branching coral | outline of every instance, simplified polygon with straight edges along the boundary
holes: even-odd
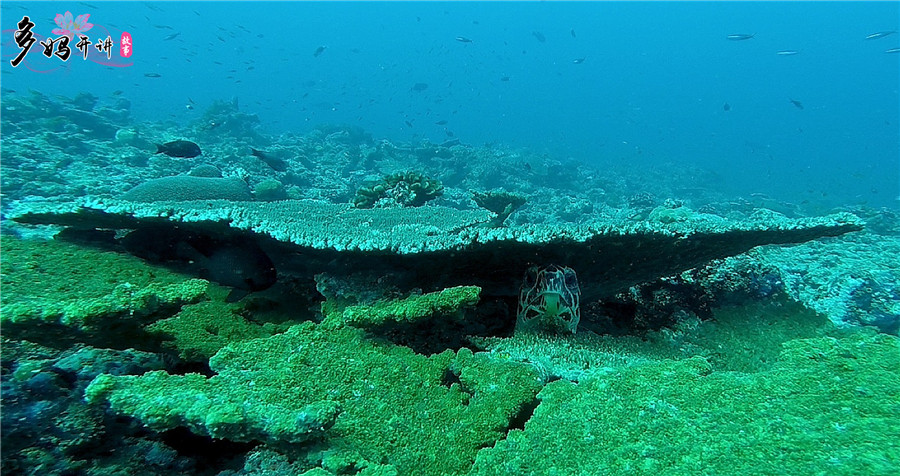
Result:
[[[380,182],[370,187],[363,187],[358,190],[351,203],[357,208],[419,207],[443,194],[443,186],[440,181],[416,172],[403,172],[384,176]]]

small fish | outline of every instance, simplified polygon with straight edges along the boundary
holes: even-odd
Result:
[[[900,47],[893,47],[895,48],[890,48],[884,51],[884,53],[896,53],[900,52]]]
[[[585,60],[587,58],[583,57],[581,58],[577,58],[573,60],[573,64],[582,64]]]
[[[459,36],[455,38],[456,40],[456,41],[464,43],[471,43],[474,41],[466,37],[460,36]]]
[[[898,32],[893,30],[891,31],[883,31],[870,34],[865,37],[866,40],[869,40],[883,38],[896,33]]]
[[[313,54],[314,57],[318,57],[319,56],[325,51],[327,47],[325,46],[318,46]]]
[[[288,166],[287,162],[280,158],[271,155],[263,151],[251,148],[251,155],[258,158],[274,170],[279,172],[283,172],[287,170]]]
[[[429,87],[427,83],[415,83],[411,89],[413,91],[415,91],[420,92],[425,90]]]
[[[150,78],[158,78],[162,77],[160,74],[156,73],[145,73],[144,76]]]
[[[446,120],[441,120],[434,123],[437,125],[445,125],[449,122]]]
[[[179,36],[180,34],[180,32],[176,32],[167,36],[163,39],[163,41],[167,41],[172,40]]]
[[[746,40],[754,38],[755,34],[730,34],[725,37],[729,40],[736,41]]]
[[[405,120],[404,123],[410,128],[414,127],[413,126],[413,125],[409,120]]]
[[[730,104],[726,102],[723,106],[723,110],[726,111],[726,112],[731,110],[731,108]]]
[[[532,34],[539,42],[544,43],[546,40],[545,36],[540,32],[536,31],[533,31]]]
[[[174,30],[174,28],[170,26],[166,25],[153,25],[155,28],[160,29],[167,29]]]
[[[576,30],[572,29],[571,28],[570,33],[573,38],[577,38],[576,35],[575,31]]]
[[[500,81],[507,82],[511,79],[510,78],[509,76],[502,76],[500,79]]]
[[[183,140],[176,140],[161,145],[157,145],[156,155],[162,153],[170,157],[187,158],[192,158],[202,154],[200,147],[194,142]]]
[[[799,54],[799,51],[793,50],[782,50],[776,52],[776,55],[783,56],[791,56]]]
[[[797,108],[802,110],[804,107],[802,103],[798,101],[791,99],[788,100]]]

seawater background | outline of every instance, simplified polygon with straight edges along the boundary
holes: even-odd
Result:
[[[897,207],[900,161],[898,126],[900,55],[883,52],[900,44],[900,35],[865,41],[872,32],[900,29],[899,2],[831,2],[485,3],[399,2],[395,3],[79,2],[28,3],[4,1],[0,20],[4,31],[3,94],[21,94],[29,89],[70,96],[85,90],[103,98],[119,89],[132,103],[135,120],[191,122],[214,100],[238,98],[243,111],[259,114],[265,133],[305,132],[322,123],[348,123],[395,142],[448,139],[448,130],[466,144],[500,143],[611,168],[699,166],[717,172],[720,182],[691,184],[738,194],[760,192],[788,201],[809,200],[829,207],[844,204]],[[67,63],[42,58],[37,45],[28,59],[38,68],[61,66],[44,75],[9,65],[11,31],[22,15],[32,16],[37,34],[50,35],[56,14],[91,14],[90,22],[110,29],[116,42],[123,29],[135,39],[134,66],[115,69],[79,59],[77,50]],[[755,33],[750,41],[727,41],[730,33]],[[799,50],[797,56],[777,56],[778,50]],[[424,91],[412,90],[415,83],[428,83]],[[327,48],[318,58],[312,55],[319,45]],[[788,99],[803,102],[803,111],[793,106]],[[457,42],[457,35],[473,39],[472,43]],[[196,109],[185,108],[191,98]]]

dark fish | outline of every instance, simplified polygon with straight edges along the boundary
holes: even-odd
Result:
[[[799,51],[793,50],[782,50],[776,52],[776,55],[783,56],[791,56],[799,54]]]
[[[788,100],[797,108],[802,110],[804,107],[802,103],[798,101],[791,99]]]
[[[419,92],[426,90],[428,88],[428,84],[426,83],[416,83],[411,89],[411,90]]]
[[[499,79],[504,82],[508,82],[510,79],[510,77],[508,76],[503,76]]]
[[[866,40],[877,39],[885,37],[897,33],[897,31],[880,31],[882,32],[878,32],[870,34],[865,37]]]
[[[573,64],[582,64],[585,60],[587,58],[583,57],[582,58],[578,58],[573,60]]]
[[[539,42],[544,43],[546,40],[545,36],[540,32],[536,31],[533,31],[532,34]]]
[[[163,153],[171,157],[186,158],[194,158],[202,153],[200,148],[196,143],[184,140],[177,140],[156,146],[157,150],[156,154]]]
[[[233,288],[226,301],[235,302],[249,293],[265,290],[277,282],[277,270],[271,259],[255,242],[247,240],[222,240],[185,231],[163,227],[148,227],[132,231],[120,240],[121,245],[131,254],[152,262],[167,263],[181,270]]]
[[[174,30],[174,28],[170,26],[166,25],[153,25],[155,28],[160,29],[167,29]]]
[[[163,41],[167,41],[172,40],[179,36],[180,34],[180,32],[176,32],[176,33],[171,34],[166,37],[165,37]]]
[[[459,36],[455,38],[457,42],[458,41],[464,43],[471,43],[474,41],[466,37]]]
[[[731,110],[731,108],[730,104],[726,102],[723,106],[723,110],[726,111],[726,112]]]
[[[263,151],[251,148],[251,155],[258,158],[265,163],[274,170],[279,172],[283,172],[287,170],[288,166],[287,162],[280,158],[271,155]]]
[[[896,53],[900,52],[900,47],[893,47],[895,48],[891,48],[884,51],[884,53]]]
[[[449,122],[446,120],[441,120],[434,123],[437,125],[445,125]]]
[[[321,55],[326,49],[326,47],[324,46],[320,46],[318,47],[317,47],[313,54],[314,57],[317,57]]]
[[[571,28],[570,33],[573,38],[576,38],[576,34],[574,29],[572,29]]]
[[[725,37],[729,40],[737,41],[746,40],[753,38],[754,38],[755,34],[730,34]]]
[[[414,127],[413,126],[413,125],[409,120],[405,120],[404,123],[410,128]]]
[[[160,74],[156,73],[145,73],[144,76],[150,78],[160,78],[161,76]]]

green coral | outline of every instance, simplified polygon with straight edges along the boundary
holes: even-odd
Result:
[[[241,314],[243,305],[223,302],[218,299],[185,306],[177,315],[156,322],[147,327],[148,331],[171,337],[163,345],[177,351],[180,357],[187,360],[196,361],[207,360],[227,344],[271,335],[284,330],[283,326],[268,324],[260,325],[249,322]]]
[[[357,208],[419,207],[443,194],[443,185],[439,180],[428,177],[423,174],[415,172],[402,172],[384,176],[379,183],[368,187],[360,187],[351,203]]]
[[[900,339],[860,331],[841,339],[826,337],[793,340],[785,344],[779,360],[771,369],[756,373],[716,372],[701,356],[679,361],[663,361],[626,368],[573,383],[561,380],[548,384],[539,395],[541,403],[523,430],[512,430],[506,439],[480,453],[471,474],[578,474],[587,467],[599,474],[895,474],[900,468],[900,428],[896,423],[897,403],[900,399],[900,379],[896,378],[900,359]]]
[[[454,318],[460,318],[462,314],[461,308],[477,304],[480,296],[481,288],[474,286],[459,286],[423,295],[413,295],[403,299],[387,301],[382,301],[369,305],[356,305],[346,307],[339,315],[340,322],[359,327],[371,327],[380,325],[390,322],[412,322],[431,318],[437,315]],[[327,311],[324,313],[332,319],[326,322],[334,322],[338,317],[337,313]]]
[[[57,241],[22,240],[8,236],[3,236],[2,278],[3,298],[0,315],[5,331],[34,331],[34,327],[49,324],[89,331],[102,327],[108,319],[124,316],[128,318],[147,316],[167,307],[176,307],[186,303],[196,302],[205,297],[209,283],[200,279],[190,279],[160,267],[152,266],[135,257],[112,252],[105,252]]]
[[[484,354],[475,355],[463,348],[458,354],[448,351],[428,357],[413,353],[409,348],[377,343],[366,339],[362,330],[347,327],[334,329],[306,323],[292,327],[284,334],[227,345],[210,360],[210,368],[217,374],[209,379],[197,374],[175,375],[153,372],[137,377],[98,376],[85,391],[88,401],[107,401],[114,411],[134,416],[153,429],[162,431],[183,425],[200,434],[239,441],[294,442],[327,436],[331,451],[394,466],[400,474],[461,474],[470,467],[479,448],[499,440],[518,412],[532,401],[541,384],[534,373],[518,363],[496,361]],[[448,373],[457,377],[447,381]]]

